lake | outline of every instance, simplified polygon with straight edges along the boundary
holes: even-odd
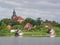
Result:
[[[0,45],[60,45],[60,37],[0,37]]]

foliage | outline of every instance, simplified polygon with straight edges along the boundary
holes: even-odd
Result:
[[[13,21],[11,25],[13,26],[16,25],[20,25],[20,23],[16,21]]]
[[[41,20],[42,22],[41,18],[37,18],[36,23],[39,27],[41,24]]]
[[[4,22],[6,25],[10,25],[12,22],[10,19],[6,18],[5,18],[0,21],[0,22]]]
[[[14,24],[13,29],[22,29],[23,28],[22,25],[15,25]]]
[[[36,22],[34,19],[30,18],[26,18],[24,22],[26,25],[26,23],[30,23],[34,26],[36,23]]]
[[[27,32],[25,31],[30,32],[31,32],[31,34],[29,33],[25,33],[25,35],[32,35],[33,31],[34,32],[37,32],[36,34],[34,33],[33,35],[36,35],[38,33],[38,35],[42,36],[40,35],[47,35],[47,32],[48,28],[43,25],[42,27],[43,22],[41,25],[42,20],[40,19],[42,18],[38,18],[35,20],[31,18],[26,18],[23,23],[20,23],[16,21],[11,21],[11,20],[6,18],[5,20],[5,18],[1,20],[0,23],[0,36],[7,36],[9,33],[9,35],[13,35],[15,34],[8,32],[10,31],[6,29],[7,24],[8,25],[11,25],[12,27],[12,29],[18,29],[18,28],[22,30],[23,32]],[[58,22],[54,21],[45,20],[44,23],[49,22],[54,26],[52,27],[55,31],[57,36],[60,36],[60,24]],[[28,30],[24,30],[24,25],[25,27],[26,23],[31,23],[33,26],[33,28],[36,24],[36,27],[31,30],[27,31]]]
[[[5,29],[6,28],[6,24],[3,22],[2,21],[0,28],[1,29]]]

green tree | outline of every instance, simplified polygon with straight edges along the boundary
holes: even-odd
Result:
[[[15,25],[14,24],[13,29],[23,29],[23,26],[21,25]]]
[[[34,19],[30,18],[26,18],[24,22],[24,24],[28,23],[32,23],[30,24],[34,25],[36,24],[36,21]]]
[[[36,23],[39,27],[40,26],[42,21],[41,18],[37,18]]]
[[[52,22],[48,20],[43,21],[46,23],[48,22]]]
[[[10,19],[6,18],[2,19],[1,22],[3,22],[7,25],[12,24],[12,21]]]
[[[60,28],[60,24],[56,25]]]
[[[6,29],[6,24],[3,22],[2,21],[0,28],[1,29]]]
[[[20,23],[16,21],[13,21],[11,25],[13,26],[16,25],[20,25]]]
[[[53,26],[57,26],[59,24],[55,21],[51,21],[51,22]]]

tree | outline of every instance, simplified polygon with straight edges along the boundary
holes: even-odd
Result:
[[[2,19],[1,22],[3,22],[7,25],[10,25],[12,22],[10,19],[6,18]]]
[[[3,22],[2,21],[0,29],[6,29],[6,24]]]
[[[16,25],[20,25],[20,23],[16,21],[13,21],[11,25],[13,26]]]
[[[51,22],[53,26],[57,26],[59,24],[55,21],[51,21]]]
[[[45,23],[50,22],[52,21],[46,20],[45,19]]]
[[[14,24],[13,29],[23,29],[23,26],[21,25],[15,25]]]
[[[38,18],[37,18],[36,22],[39,27],[41,25],[41,21],[42,21],[40,17]]]
[[[60,28],[60,24],[56,25]]]
[[[30,23],[34,26],[36,23],[36,21],[31,18],[26,18],[24,22],[26,25],[26,23]]]

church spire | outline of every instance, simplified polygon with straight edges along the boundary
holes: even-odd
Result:
[[[12,18],[15,17],[17,17],[16,14],[15,10],[14,8]]]
[[[14,8],[13,12],[13,16],[16,16],[16,13]]]

